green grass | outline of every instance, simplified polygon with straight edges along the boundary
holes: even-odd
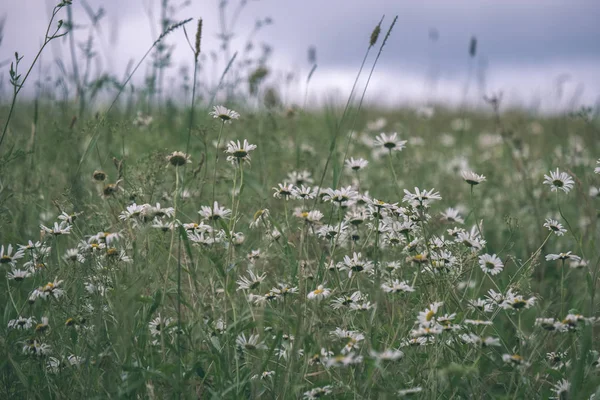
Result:
[[[148,127],[134,127],[135,112],[114,110],[105,117],[84,117],[73,123],[70,106],[41,104],[34,125],[32,105],[20,104],[2,150],[0,205],[0,243],[5,247],[39,240],[50,252],[35,257],[35,273],[21,281],[1,279],[0,298],[4,308],[0,322],[0,392],[4,398],[296,398],[312,389],[329,385],[334,398],[396,398],[399,390],[421,386],[418,398],[548,398],[561,378],[571,382],[571,398],[589,398],[599,384],[594,322],[578,322],[564,332],[549,332],[534,324],[537,317],[563,320],[568,313],[596,317],[598,302],[598,198],[590,197],[589,188],[600,185],[594,166],[599,154],[596,123],[569,116],[537,117],[515,111],[499,115],[438,109],[432,118],[423,119],[410,110],[350,112],[340,127],[341,111],[301,112],[239,110],[241,118],[223,126],[204,109],[197,110],[189,146],[190,164],[176,169],[165,158],[174,151],[187,150],[189,110],[169,107],[152,113],[154,120]],[[350,232],[358,237],[328,240],[315,234],[321,224],[335,225],[358,204],[344,210],[328,202],[274,199],[273,190],[290,172],[308,170],[316,186],[331,155],[322,188],[353,186],[363,194],[406,208],[403,189],[436,189],[443,199],[431,203],[426,221],[418,210],[403,209],[416,222],[412,231],[395,235],[402,243],[393,247],[377,228],[402,218],[392,215],[380,221],[371,217]],[[211,206],[213,193],[220,206],[233,210],[231,219],[203,222],[216,231],[203,236],[209,244],[196,244],[191,231],[180,227],[162,232],[140,217],[121,221],[118,215],[133,203],[176,207],[176,218],[163,217],[164,222],[201,223],[200,206]],[[410,337],[419,313],[435,302],[443,302],[435,318],[452,313],[457,330],[446,330],[425,346],[402,346]],[[468,301],[484,297],[489,289],[504,293],[508,290],[536,300],[531,308],[483,313],[469,310]],[[99,232],[119,232],[120,239],[76,262],[62,256]],[[360,332],[364,337],[351,352],[363,361],[347,367],[330,365],[348,342],[330,335],[337,328]],[[480,229],[488,244],[474,253],[445,232],[457,225],[469,230],[483,219]],[[257,145],[243,171],[227,162],[224,145],[230,140],[245,140]],[[409,143],[403,151],[374,155],[373,139],[381,132],[396,132]],[[366,311],[334,310],[330,301],[359,290],[375,307]],[[330,259],[336,264],[356,252],[374,265],[372,274],[328,269]],[[446,238],[445,250],[455,258],[454,266],[431,274],[434,235]],[[553,192],[543,183],[544,175],[558,167],[576,180],[570,193]],[[79,213],[69,235],[40,235],[40,223],[50,227],[61,212]],[[368,167],[357,174],[342,166],[351,120],[358,115],[347,157],[368,159]],[[43,331],[8,329],[8,323],[18,317],[48,318],[49,328]],[[64,296],[27,302],[33,290],[60,279]],[[546,254],[571,251],[590,262],[577,270],[559,261],[545,261]],[[265,295],[279,283],[287,283],[299,292],[257,305],[251,295]],[[495,277],[482,273],[477,255],[497,254],[505,266]],[[237,281],[251,270],[266,277],[258,288],[239,291]],[[483,347],[462,342],[461,334],[498,337],[500,346]],[[387,294],[379,286],[392,279],[405,280],[415,292]],[[311,225],[294,215],[295,208],[323,211],[322,223]],[[263,349],[240,349],[235,340],[241,335],[258,335]],[[26,354],[22,349],[32,338],[51,347],[47,355]],[[396,361],[375,360],[370,352],[399,348],[404,356]],[[488,178],[472,189],[459,175],[464,167]],[[445,222],[439,217],[447,207],[459,208],[465,225]],[[569,232],[556,237],[542,226],[546,217],[557,219]],[[321,284],[333,291],[328,298],[317,302],[306,297]],[[529,364],[518,368],[502,361],[503,354],[519,354]],[[154,336],[148,325],[160,315],[171,323]],[[386,126],[370,132],[365,123],[382,116]],[[270,215],[254,229],[248,226],[263,208]],[[15,264],[20,269],[38,253],[27,250]],[[471,127],[453,130],[455,118],[468,118]],[[107,196],[101,194],[107,184],[119,181],[117,192]],[[559,364],[547,360],[549,352],[566,352]],[[91,178],[96,169],[109,175],[103,183]],[[244,234],[244,243],[234,245],[231,230]],[[323,348],[333,353],[320,356],[323,365],[310,362]],[[492,325],[472,326],[465,319],[488,320]],[[260,248],[260,258],[251,264],[246,255]],[[427,254],[425,263],[414,263],[416,254]],[[215,145],[223,127],[217,164]],[[386,266],[394,260],[400,266],[391,272]],[[76,366],[68,362],[71,354],[80,358]],[[5,262],[1,271],[7,275],[13,268]],[[340,132],[335,148],[330,147],[336,132]],[[85,152],[94,134],[98,140]],[[121,250],[131,262],[119,260]],[[460,168],[460,157],[469,164]]]

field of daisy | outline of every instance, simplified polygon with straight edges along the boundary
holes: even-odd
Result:
[[[600,352],[598,332],[600,158],[600,123],[592,110],[546,116],[502,109],[499,98],[489,99],[490,110],[448,109],[440,106],[417,109],[380,110],[350,99],[345,107],[309,109],[235,99],[177,105],[131,94],[96,113],[54,96],[0,103],[4,129],[0,143],[0,328],[0,398],[40,398],[140,398],[383,399],[411,396],[421,399],[592,399],[600,392]],[[24,80],[16,71],[10,75],[17,94]],[[381,41],[378,29],[371,37],[370,48]]]

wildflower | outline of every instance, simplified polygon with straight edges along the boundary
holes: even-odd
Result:
[[[574,185],[574,181],[571,176],[564,172],[560,172],[558,168],[557,168],[556,172],[550,170],[550,175],[544,175],[545,180],[542,183],[551,186],[551,191],[555,192],[556,191],[561,190],[567,193],[572,189]]]
[[[227,219],[231,214],[231,210],[219,206],[218,202],[214,201],[212,209],[208,206],[201,206],[201,210],[197,212],[204,218],[215,221],[222,218]]]
[[[414,287],[410,286],[407,281],[399,281],[398,279],[394,279],[389,281],[382,284],[381,287],[386,293],[412,292],[415,291]]]
[[[571,360],[567,360],[567,352],[550,352],[546,354],[546,358],[552,369],[558,370],[568,366],[571,364]]]
[[[249,278],[245,277],[241,277],[237,282],[238,286],[237,290],[247,290],[256,289],[263,282],[266,277],[266,274],[256,275],[252,270],[248,270]]]
[[[469,171],[463,170],[461,174],[463,179],[469,184],[469,185],[474,186],[479,184],[486,180],[486,177],[482,175],[479,175],[471,171]]]
[[[580,269],[585,268],[589,265],[589,261],[588,260],[580,259],[578,260],[571,260],[569,264],[569,267],[573,269]]]
[[[108,246],[114,242],[120,240],[122,236],[120,232],[98,232],[97,234],[92,236],[88,239],[88,243],[102,243]]]
[[[73,367],[78,366],[85,362],[85,359],[79,356],[77,356],[72,354],[67,357],[68,364]]]
[[[48,317],[42,317],[41,322],[42,323],[37,324],[35,328],[35,332],[43,333],[44,332],[48,329],[49,329],[49,321]]]
[[[317,289],[314,290],[309,293],[308,292],[307,298],[311,300],[319,300],[323,299],[327,297],[331,294],[331,290],[329,288],[325,288],[324,285],[318,285]]]
[[[272,288],[271,291],[272,292],[278,295],[283,297],[287,296],[291,294],[297,294],[299,289],[297,288],[299,287],[294,287],[285,283],[278,283],[278,288]]]
[[[174,207],[161,208],[160,203],[156,203],[156,206],[145,205],[142,214],[149,219],[168,217],[173,217],[175,213]]]
[[[536,318],[535,321],[534,325],[542,328],[549,331],[553,331],[557,329],[557,327],[556,323],[560,321],[557,321],[553,318]]]
[[[415,186],[415,192],[414,194],[405,189],[404,190],[405,195],[403,201],[411,203],[417,202],[417,205],[422,204],[428,204],[435,200],[441,200],[442,198],[439,193],[440,192],[435,192],[435,189],[428,190],[421,190]]]
[[[356,303],[362,300],[363,299],[363,295],[360,291],[356,291],[350,295],[346,295],[337,298],[331,302],[331,307],[334,309],[340,309],[346,306],[350,306],[351,304]]]
[[[153,228],[163,230],[161,231],[166,232],[173,229],[174,225],[172,222],[164,221],[160,219],[156,219],[155,218],[151,226]],[[188,224],[184,224],[184,229],[185,228],[187,229],[185,225],[187,225]],[[199,224],[195,224],[193,225],[197,225]]]
[[[480,235],[478,231],[477,226],[473,226],[469,232],[463,231],[458,232],[456,242],[461,243],[472,250],[474,252],[481,250],[485,246],[486,242]]]
[[[36,322],[35,318],[31,317],[27,318],[20,316],[16,319],[10,320],[8,323],[8,328],[11,329],[22,330],[26,330],[31,329]]]
[[[240,118],[240,114],[233,110],[231,110],[223,106],[219,105],[213,107],[213,111],[208,114],[212,116],[216,119],[220,119],[224,123],[232,123],[232,120]]]
[[[422,387],[415,387],[413,388],[403,389],[398,391],[397,393],[399,397],[405,397],[410,396],[414,394],[420,393],[423,391]]]
[[[340,204],[353,200],[357,199],[359,194],[351,186],[347,186],[349,187],[338,189],[332,189],[330,188],[325,190],[323,198],[324,201],[330,201]]]
[[[370,351],[370,355],[375,359],[379,361],[396,361],[403,357],[404,355],[405,354],[401,351],[396,349],[387,349],[380,353],[376,351],[372,350]]]
[[[361,158],[357,159],[355,159],[351,157],[350,159],[345,161],[346,167],[354,171],[359,171],[363,169],[368,165],[368,161]]]
[[[600,174],[600,166],[596,167],[595,166],[594,173],[599,174]],[[600,165],[600,159],[596,161],[596,164]]]
[[[283,184],[279,183],[277,188],[274,187],[273,189],[275,192],[273,195],[275,198],[288,200],[289,198],[293,196],[294,186],[291,184]]]
[[[343,262],[338,264],[338,268],[343,271],[344,270],[348,270],[348,277],[352,277],[352,273],[367,272],[371,272],[373,269],[373,263],[370,261],[362,259],[361,253],[354,252],[352,257],[344,256]]]
[[[514,366],[522,367],[526,367],[529,366],[529,363],[525,361],[523,357],[517,354],[503,354],[502,358],[504,362],[510,364]]]
[[[341,222],[341,223],[335,226],[329,225],[324,225],[317,231],[317,235],[322,238],[331,240],[335,238],[335,237],[339,235],[338,241],[342,241],[342,238],[346,238],[346,232],[348,228],[347,224],[345,222]]]
[[[29,299],[35,301],[38,297],[43,299],[47,299],[48,297],[52,297],[56,299],[60,297],[64,294],[64,290],[59,287],[63,282],[62,280],[58,281],[56,278],[54,282],[49,282],[45,285],[38,288],[34,290]]]
[[[545,256],[546,261],[550,261],[561,260],[563,261],[568,260],[578,261],[582,258],[573,254],[571,254],[571,251],[564,253],[553,254],[549,254]]]
[[[255,380],[259,378],[262,380],[269,378],[271,378],[275,375],[275,371],[263,371],[260,375],[256,374],[251,377],[252,380]]]
[[[553,219],[549,218],[547,218],[543,226],[547,228],[558,236],[563,236],[567,231],[559,222]]]
[[[247,339],[244,333],[239,334],[236,339],[236,344],[240,349],[244,349],[250,351],[257,350],[261,350],[268,349],[264,342],[260,341],[259,335],[250,335]]]
[[[323,218],[324,214],[318,210],[313,210],[311,211],[301,211],[297,213],[295,213],[296,216],[303,219],[308,223],[310,223],[314,224],[319,222]]]
[[[475,299],[477,300],[472,300],[468,302],[468,305],[470,309],[486,313],[492,312],[493,310],[493,305],[489,303],[482,299]]]
[[[491,255],[487,254],[483,254],[485,255],[479,256],[479,264],[483,272],[487,273],[491,275],[496,275],[503,271],[504,266],[501,260],[495,254]]]
[[[253,264],[261,258],[261,250],[259,249],[255,250],[251,250],[249,254],[246,257],[251,264]]]
[[[562,379],[556,383],[552,388],[552,392],[556,395],[555,399],[562,399],[560,400],[567,398],[569,391],[571,386],[569,381],[565,379]]]
[[[292,196],[295,198],[304,200],[309,199],[313,199],[316,197],[317,193],[317,189],[315,188],[310,187],[306,187],[302,184],[301,187],[293,187],[292,190]]]
[[[123,181],[121,178],[114,183],[110,183],[105,185],[102,190],[102,194],[106,197],[112,196],[120,190],[124,190],[120,187],[120,185]]]
[[[311,184],[315,181],[311,178],[311,174],[309,171],[303,170],[305,171],[298,171],[300,172],[294,171],[288,173],[288,176],[287,181],[291,183],[296,186],[300,186],[306,184]]]
[[[411,330],[410,334],[414,338],[423,337],[427,338],[431,338],[442,333],[444,330],[442,326],[438,324],[439,325],[435,325],[425,326],[421,325],[416,329]]]
[[[75,262],[79,261],[83,263],[84,261],[85,263],[85,257],[78,252],[80,251],[76,248],[71,248],[73,249],[68,249],[63,257],[64,260],[70,262]]]
[[[500,342],[498,338],[490,337],[481,337],[477,335],[470,333],[472,334],[464,334],[460,335],[460,339],[467,344],[472,344],[477,346],[486,347],[496,346],[500,346]]]
[[[372,309],[376,306],[369,301],[364,301],[366,302],[358,303],[351,303],[349,307],[351,311],[367,311]]]
[[[249,153],[257,148],[257,146],[249,143],[245,138],[243,144],[238,140],[237,142],[233,141],[229,142],[225,151],[227,153],[231,155],[226,158],[234,165],[238,165],[244,162],[250,163],[251,159]]]
[[[148,326],[152,336],[156,336],[161,335],[161,332],[165,331],[174,323],[173,319],[169,317],[165,318],[159,315],[151,321]]]
[[[345,367],[350,365],[359,364],[363,362],[363,356],[358,356],[353,353],[349,353],[345,355],[341,354],[327,359],[326,363],[326,367],[330,368],[331,367],[341,367],[339,366]]]
[[[7,279],[17,281],[15,282],[20,282],[29,277],[33,275],[32,274],[30,270],[13,269],[12,271],[7,274]]]
[[[527,309],[535,305],[536,298],[532,297],[526,300],[522,295],[512,295],[507,298],[501,306],[502,308],[506,309],[510,309],[519,310],[524,308]]]
[[[253,221],[249,224],[250,228],[254,228],[258,226],[259,224],[263,223],[268,226],[268,218],[270,213],[268,209],[261,209],[257,211],[256,211],[253,217]]]
[[[443,302],[435,302],[431,304],[424,311],[420,312],[418,316],[417,321],[420,325],[427,326],[431,326],[435,321],[435,317],[439,309],[443,304]]]
[[[361,208],[356,208],[358,209],[354,209],[347,213],[345,217],[345,221],[354,226],[358,226],[362,224],[368,217],[368,215],[365,210]]]
[[[318,387],[310,390],[303,393],[303,399],[310,400],[315,400],[323,397],[328,395],[332,393],[332,386],[330,385],[326,385],[328,386]]]
[[[383,147],[391,151],[400,151],[405,148],[407,141],[405,140],[401,140],[397,139],[398,134],[395,132],[387,136],[385,133],[382,133],[376,137],[375,142],[374,141],[375,146]]]
[[[43,225],[40,225],[40,229],[41,228],[43,232],[56,236],[70,234],[71,229],[72,227],[65,222],[64,221],[59,224],[56,221],[53,226],[54,227],[49,228]]]
[[[459,211],[453,208],[447,208],[441,215],[441,219],[446,222],[462,224],[464,224],[464,220],[460,215]]]
[[[51,346],[40,342],[36,339],[28,339],[23,347],[23,353],[28,354],[40,356],[44,356],[50,353],[51,349]]]
[[[57,218],[60,220],[65,222],[69,224],[73,224],[73,223],[77,218],[78,216],[82,214],[82,212],[77,213],[77,212],[71,214],[67,214],[67,213],[63,211]]]
[[[106,180],[107,176],[107,175],[104,171],[100,170],[95,170],[92,175],[92,176],[95,181],[102,182]]]
[[[493,322],[488,320],[481,320],[465,319],[463,322],[466,324],[477,326],[479,326],[483,325],[488,326],[493,325]]]

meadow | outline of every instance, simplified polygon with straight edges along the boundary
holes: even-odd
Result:
[[[95,109],[44,91],[33,99],[1,102],[0,113],[7,126],[0,142],[0,267],[5,279],[0,280],[0,392],[2,398],[148,398],[383,399],[410,396],[421,399],[592,399],[600,389],[600,356],[597,339],[599,270],[600,126],[592,109],[547,116],[503,108],[499,98],[489,99],[489,109],[431,107],[416,109],[378,109],[351,98],[345,107],[303,108],[260,97],[217,100],[207,91],[192,105],[155,101],[146,93],[125,93],[123,84],[111,105]],[[371,36],[369,48],[377,49],[385,38]],[[18,88],[23,78],[10,74]]]

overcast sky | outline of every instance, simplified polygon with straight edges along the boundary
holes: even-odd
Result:
[[[266,43],[273,47],[272,64],[282,71],[295,73],[299,82],[289,94],[291,101],[302,98],[304,81],[311,67],[307,59],[307,50],[311,45],[317,48],[317,66],[310,88],[311,96],[324,98],[334,92],[342,96],[349,91],[365,51],[371,31],[385,13],[384,32],[397,14],[398,20],[377,67],[367,96],[368,100],[391,105],[407,102],[447,101],[461,103],[469,69],[468,45],[471,37],[476,35],[478,42],[477,56],[472,62],[473,80],[469,88],[469,101],[474,102],[481,97],[477,78],[485,65],[485,92],[490,93],[502,91],[507,101],[529,107],[536,104],[545,109],[566,108],[575,96],[579,104],[595,104],[600,97],[600,0],[557,1],[553,0],[302,0],[248,0],[238,19],[232,51],[241,50],[257,19],[271,17],[274,23],[264,27],[256,37],[255,44]],[[106,15],[101,25],[103,36],[97,40],[102,67],[122,74],[130,60],[138,61],[158,35],[159,0],[87,0],[91,8],[105,7]],[[44,0],[22,0],[0,2],[0,16],[5,15],[4,39],[0,45],[0,64],[17,50],[25,57],[24,62],[30,63],[42,40],[50,10],[55,2]],[[181,7],[173,18],[177,20],[202,17],[204,21],[203,53],[219,50],[219,0],[192,1],[190,5]],[[175,45],[171,74],[175,77],[181,65],[191,66],[192,57],[182,31],[178,29],[166,42]],[[60,40],[43,59],[49,65],[54,58],[61,58],[71,66],[66,40]],[[79,0],[72,0],[76,23],[90,26]],[[219,75],[225,65],[211,65],[210,56],[205,65],[208,76]],[[240,0],[231,0],[228,6],[230,19]],[[77,31],[80,42],[85,40],[88,32],[85,28]],[[196,28],[195,22],[188,24],[188,32],[193,36]],[[8,79],[8,67],[4,66],[3,79]],[[146,70],[140,70],[138,80],[142,80]],[[436,33],[437,39],[432,41],[432,32]]]

